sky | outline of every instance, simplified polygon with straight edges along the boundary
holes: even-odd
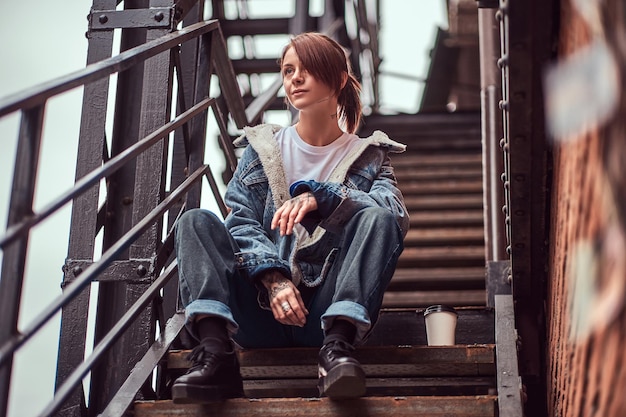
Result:
[[[61,3],[43,0],[22,1],[0,0],[0,5],[6,11],[10,10],[0,27],[0,52],[3,63],[0,67],[0,100],[12,94],[83,68],[86,60],[87,42],[85,35],[92,0],[65,0]],[[427,74],[428,54],[434,40],[437,25],[446,29],[445,0],[381,0],[380,47],[383,60],[380,70],[423,77]],[[82,88],[50,100],[46,107],[44,131],[34,208],[40,208],[64,191],[71,188],[73,182],[79,129]],[[30,240],[19,327],[26,325],[39,313],[45,304],[60,294],[61,271],[67,252],[70,209],[69,205],[34,230]],[[56,362],[59,321],[58,316],[36,337],[21,350],[15,358],[9,408],[9,417],[27,417],[37,415],[52,397]],[[19,122],[18,114],[0,118],[0,209],[1,235],[6,226]],[[387,76],[380,76],[382,106],[390,111],[416,112],[422,85],[418,82]],[[285,0],[250,0],[252,6],[262,5],[261,10],[285,10]],[[318,3],[312,0],[313,8]]]

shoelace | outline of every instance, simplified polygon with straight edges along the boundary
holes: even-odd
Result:
[[[211,366],[215,361],[217,357],[217,354],[208,351],[201,345],[197,345],[187,357],[188,361],[192,362],[192,365],[189,369],[190,371],[206,365]]]

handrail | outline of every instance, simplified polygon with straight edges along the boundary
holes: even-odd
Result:
[[[23,115],[22,130],[20,134],[18,156],[29,159],[32,164],[20,164],[32,168],[32,176],[16,177],[14,182],[23,188],[18,207],[10,206],[10,221],[7,229],[0,237],[0,249],[4,251],[3,270],[10,278],[20,275],[18,280],[0,280],[1,287],[12,281],[11,288],[21,292],[23,270],[26,260],[26,247],[32,228],[97,186],[101,180],[110,178],[125,166],[178,129],[182,130],[188,169],[194,170],[175,189],[171,190],[143,217],[116,241],[111,242],[98,261],[71,260],[88,265],[80,275],[65,278],[63,292],[48,305],[19,333],[2,332],[0,343],[0,416],[5,416],[6,396],[5,388],[10,381],[10,371],[15,353],[60,311],[66,307],[87,289],[90,283],[106,275],[105,271],[155,224],[162,221],[167,210],[184,210],[185,196],[206,177],[223,216],[227,210],[210,167],[197,160],[199,151],[194,155],[190,155],[191,140],[203,140],[206,135],[206,113],[211,109],[216,119],[221,143],[228,169],[232,173],[236,167],[237,159],[228,138],[227,119],[229,115],[239,130],[248,124],[256,124],[275,98],[282,84],[280,76],[246,108],[244,104],[222,32],[217,20],[199,22],[122,52],[115,56],[89,65],[83,69],[55,79],[0,100],[0,118],[20,110]],[[195,71],[208,67],[217,74],[228,114],[223,114],[214,98],[202,97],[208,92],[196,89],[189,109],[179,88],[179,114],[170,121],[160,121],[158,127],[109,159],[103,156],[103,163],[76,181],[74,185],[36,213],[32,211],[32,200],[43,122],[43,111],[49,99],[78,87],[86,86],[134,67],[164,52],[172,53],[180,88],[184,80],[179,72],[181,64],[177,51],[182,43],[196,39],[201,40],[199,49],[204,65],[209,59],[211,64],[205,67],[199,64]],[[75,369],[65,377],[42,415],[54,414],[69,398],[84,378],[112,347],[171,278],[175,272],[175,263],[170,263],[163,273],[142,294],[100,340],[89,357],[71,363]],[[164,243],[159,239],[157,253],[151,264],[152,272],[157,275],[168,262],[173,245],[172,224]],[[11,318],[0,322],[16,325],[13,314],[19,308],[19,296],[17,301],[5,310],[11,312]],[[14,252],[18,255],[4,271],[4,266]],[[137,378],[128,384],[128,389],[137,389]],[[335,21],[327,31],[335,31],[340,25]],[[124,391],[121,402],[128,401],[130,393]],[[172,99],[170,90],[168,100]]]
[[[110,159],[104,158],[101,166],[78,179],[72,187],[36,213],[32,212],[32,197],[34,193],[34,175],[38,161],[38,149],[40,145],[43,120],[43,109],[50,98],[78,87],[84,86],[133,67],[158,54],[178,48],[181,43],[196,39],[210,39],[209,50],[212,67],[220,82],[221,93],[225,100],[228,113],[239,129],[249,123],[248,114],[254,115],[255,121],[275,97],[279,87],[272,86],[271,91],[256,100],[252,109],[245,109],[234,71],[226,50],[226,45],[217,20],[194,24],[90,65],[83,69],[47,82],[0,100],[0,118],[17,111],[23,112],[22,131],[18,140],[25,156],[33,160],[29,164],[19,164],[34,168],[27,180],[17,176],[14,182],[27,181],[18,207],[11,206],[8,229],[0,237],[0,249],[19,253],[16,258],[10,260],[10,268],[4,268],[12,257],[6,251],[3,263],[3,275],[20,275],[19,279],[0,280],[5,289],[11,280],[11,288],[21,292],[22,278],[26,256],[25,248],[32,228],[48,218],[68,203],[90,190],[104,178],[108,178],[122,167],[176,130],[182,127],[187,157],[190,137],[188,122],[212,109],[219,127],[219,136],[227,161],[227,168],[233,173],[237,162],[229,138],[225,118],[213,98],[202,99],[188,109],[181,95],[181,113]],[[105,251],[99,260],[90,264],[80,275],[67,281],[63,293],[54,300],[20,333],[3,332],[0,348],[0,416],[5,416],[10,372],[14,354],[63,308],[67,306],[116,259],[172,208],[184,200],[183,196],[203,178],[207,179],[223,216],[228,211],[220,197],[220,192],[209,166],[202,165],[164,198],[159,204]],[[44,409],[45,416],[55,412],[70,396],[82,379],[108,350],[166,283],[160,277],[101,340],[91,355],[80,363],[58,388],[54,400]],[[9,313],[3,322],[8,324],[7,329],[16,325],[19,300],[17,296],[14,306],[4,306]],[[158,272],[170,254],[159,251],[154,271]],[[172,249],[171,232],[162,246]],[[180,62],[174,52],[174,66],[180,70]],[[168,280],[173,272],[170,266],[165,274]],[[204,37],[211,32],[215,34],[209,38]]]
[[[214,103],[216,99],[209,99],[207,98],[194,106],[154,132],[109,160],[99,170],[94,171],[78,180],[72,188],[50,203],[46,206],[38,213],[34,213],[21,222],[13,225],[9,227],[4,235],[0,237],[0,249],[11,243],[21,235],[47,218],[74,198],[94,185],[120,168],[126,163],[160,140],[166,135],[185,124],[192,118],[204,111]]]
[[[168,34],[162,37],[122,52],[116,56],[91,64],[82,69],[14,94],[0,101],[0,117],[19,110],[29,108],[43,104],[52,97],[89,83],[128,69],[135,65],[161,53],[171,49],[180,44],[215,30],[219,27],[219,22],[215,20],[200,22]]]
[[[67,286],[65,292],[60,295],[39,314],[20,334],[15,336],[0,347],[0,365],[4,364],[18,348],[26,342],[52,318],[61,308],[74,298],[99,274],[103,272],[106,268],[122,251],[126,249],[162,215],[196,183],[198,179],[205,175],[210,167],[202,166],[192,174],[175,190],[147,215],[106,251],[98,261],[91,264],[71,285]]]

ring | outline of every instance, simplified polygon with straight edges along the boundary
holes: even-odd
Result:
[[[290,304],[287,302],[283,302],[281,305],[282,308],[285,313],[292,309],[291,308]]]

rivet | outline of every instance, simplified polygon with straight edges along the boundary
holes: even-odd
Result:
[[[509,107],[509,105],[508,101],[504,100],[500,100],[499,102],[499,106],[500,110],[507,111],[508,111]]]
[[[157,22],[161,22],[164,18],[164,16],[163,12],[159,12],[155,14],[154,18]]]
[[[103,14],[104,15],[100,15],[98,21],[102,24],[104,24],[108,22],[108,18],[107,16]]]
[[[508,55],[505,54],[497,60],[497,65],[499,69],[503,69],[504,67],[508,65]]]
[[[143,265],[139,265],[136,270],[138,276],[142,277],[146,275],[147,273],[147,268]]]
[[[75,266],[72,270],[72,272],[75,277],[79,275],[83,272],[82,268],[79,266]]]

